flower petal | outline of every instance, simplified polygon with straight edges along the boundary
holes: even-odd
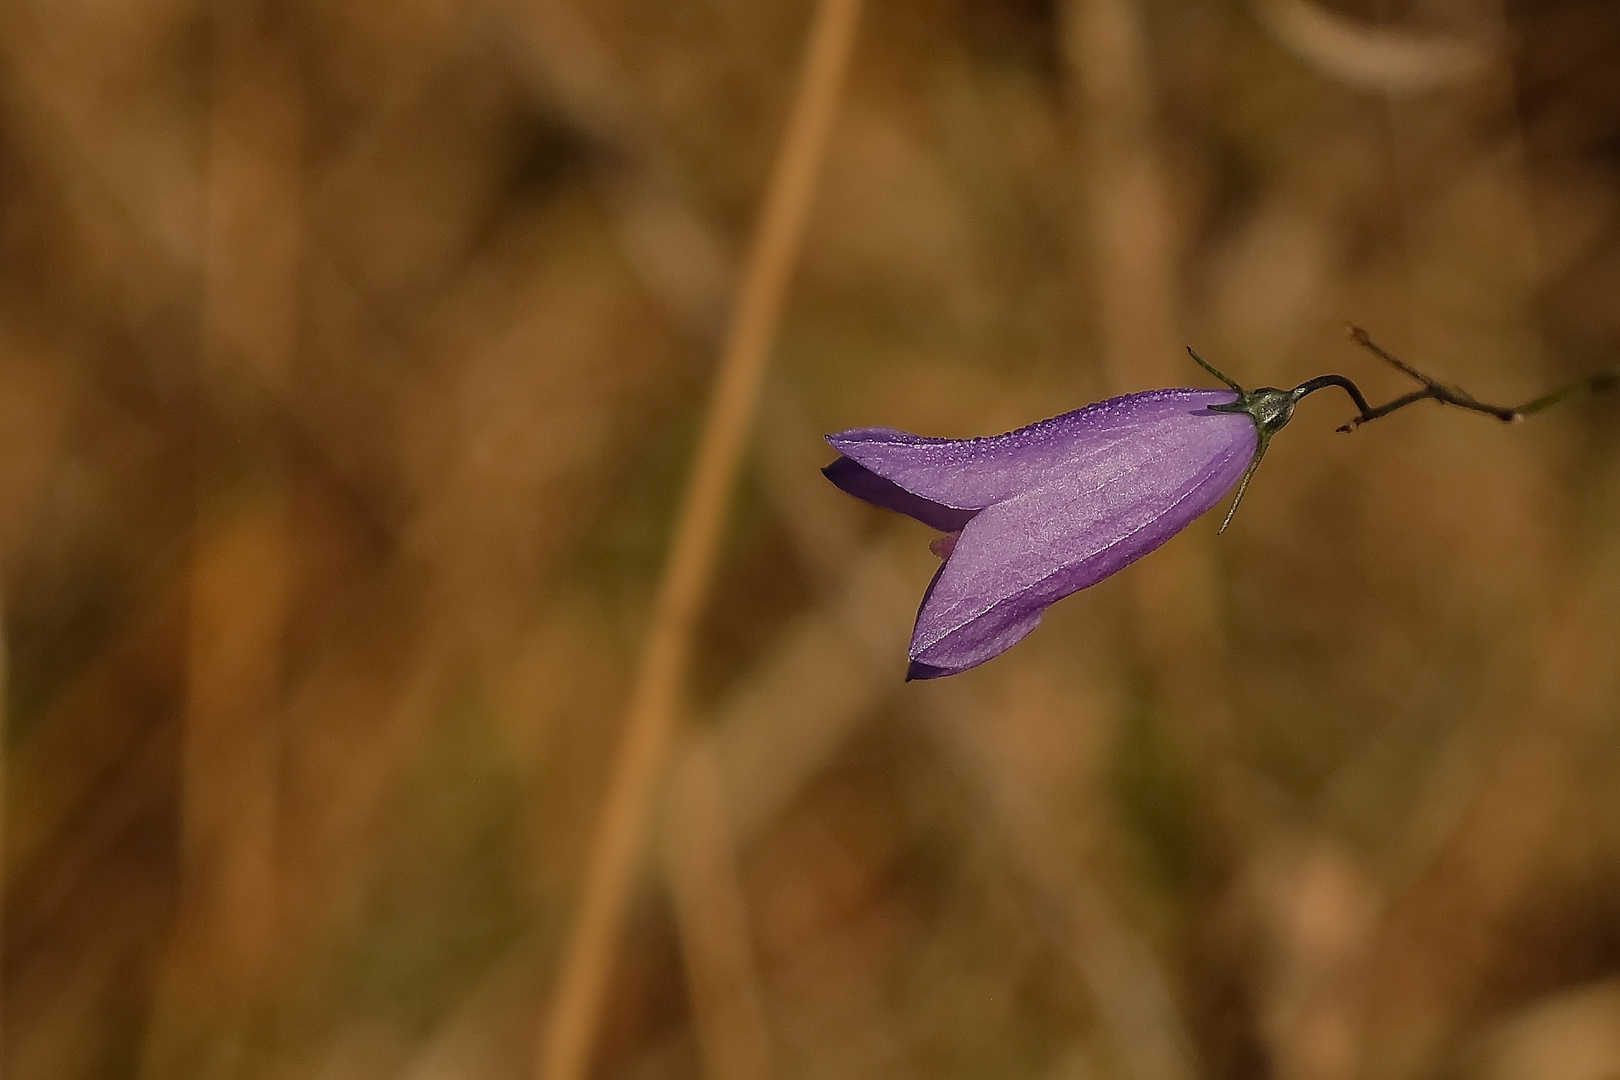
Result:
[[[823,469],[823,474],[841,490],[866,502],[907,515],[945,533],[952,533],[962,529],[977,511],[952,508],[919,496],[872,472],[849,457],[841,456]]]
[[[1138,425],[1133,437],[1114,440],[1109,453],[1078,456],[1068,472],[1049,474],[1047,481],[988,507],[970,521],[921,605],[910,649],[914,678],[956,673],[982,663],[1005,651],[1033,629],[1047,606],[1112,574],[1150,552],[1219,502],[1241,477],[1257,446],[1255,424],[1245,415],[1202,412],[1195,420],[1182,413],[1172,421]]]
[[[830,444],[850,461],[908,493],[945,508],[978,510],[1083,467],[1086,460],[1114,455],[1116,445],[1152,441],[1165,425],[1182,426],[1190,416],[1208,417],[1208,406],[1233,402],[1236,395],[1229,391],[1173,389],[1127,395],[1101,402],[994,437],[967,439],[928,438],[886,428],[855,429],[827,437]],[[829,478],[853,495],[934,524],[925,517],[874,495],[887,495],[887,489],[866,492],[854,489],[829,472]]]

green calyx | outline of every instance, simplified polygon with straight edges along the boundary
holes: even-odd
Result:
[[[1248,415],[1255,424],[1262,446],[1292,419],[1297,398],[1294,391],[1284,390],[1272,387],[1263,387],[1247,393],[1238,387],[1239,399],[1231,404],[1211,406],[1211,411],[1242,413]]]
[[[1308,383],[1289,391],[1269,386],[1248,391],[1206,361],[1189,347],[1188,352],[1197,363],[1237,393],[1237,400],[1228,404],[1209,406],[1211,412],[1241,413],[1248,416],[1255,424],[1257,435],[1256,450],[1238,485],[1235,497],[1218,531],[1224,533],[1267,449],[1271,438],[1292,419],[1297,401],[1316,387]]]

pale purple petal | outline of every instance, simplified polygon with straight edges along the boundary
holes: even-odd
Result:
[[[924,599],[911,642],[912,678],[929,678],[963,671],[1002,653],[1031,631],[1049,604],[1099,581],[1146,554],[1218,503],[1240,478],[1256,451],[1256,426],[1247,415],[1206,412],[1205,402],[1233,399],[1229,393],[1166,390],[1141,409],[1130,409],[1130,398],[1104,404],[1136,418],[1128,427],[1109,427],[1107,436],[1071,439],[1066,467],[1041,469],[1042,482],[1014,492],[976,515],[967,525]],[[1074,423],[1091,409],[1056,418]],[[999,466],[1002,476],[1019,468],[1017,462]],[[1197,394],[1200,403],[1189,413],[1187,397]]]
[[[1119,456],[1119,447],[1157,443],[1166,429],[1183,426],[1191,416],[1209,418],[1208,406],[1233,402],[1237,396],[1229,391],[1170,389],[1114,398],[998,436],[968,439],[943,439],[918,436],[886,428],[855,429],[827,437],[830,445],[869,473],[935,505],[960,510],[979,510],[1087,466],[1088,462]],[[927,521],[924,517],[884,499],[845,487],[853,495]]]

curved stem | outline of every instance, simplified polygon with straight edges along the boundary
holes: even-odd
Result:
[[[1296,403],[1313,392],[1331,387],[1338,387],[1348,394],[1360,410],[1359,423],[1374,418],[1375,411],[1370,407],[1365,397],[1353,381],[1343,376],[1330,374],[1316,377],[1301,384],[1291,392]]]

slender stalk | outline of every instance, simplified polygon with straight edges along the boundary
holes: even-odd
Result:
[[[621,921],[642,841],[654,786],[663,772],[694,629],[713,573],[717,545],[793,261],[798,250],[809,204],[853,41],[861,0],[818,0],[789,123],[767,189],[755,237],[655,601],[651,624],[631,691],[626,720],[587,863],[581,898],[563,959],[539,1061],[542,1080],[581,1080],[588,1063]]]
[[[1371,410],[1361,391],[1351,380],[1343,376],[1329,374],[1317,377],[1299,385],[1291,393],[1295,403],[1318,390],[1334,387],[1344,390],[1352,399],[1360,411],[1362,417],[1366,417]]]

